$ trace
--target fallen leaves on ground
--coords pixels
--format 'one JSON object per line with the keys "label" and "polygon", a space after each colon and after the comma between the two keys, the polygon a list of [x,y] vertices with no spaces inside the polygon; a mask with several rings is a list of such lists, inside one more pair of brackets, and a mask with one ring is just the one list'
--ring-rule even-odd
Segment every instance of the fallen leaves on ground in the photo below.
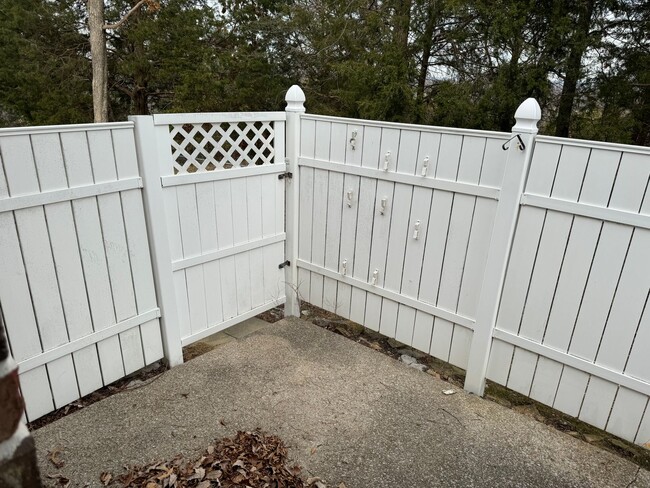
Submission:
{"label": "fallen leaves on ground", "polygon": [[60,454],[63,452],[63,448],[57,446],[50,451],[48,451],[47,459],[57,468],[62,468],[66,463],[60,458]]}
{"label": "fallen leaves on ground", "polygon": [[301,476],[301,469],[298,465],[288,466],[288,449],[279,437],[257,430],[253,432],[240,431],[232,438],[225,438],[209,446],[198,459],[188,460],[179,455],[170,461],[156,462],[143,466],[135,466],[128,469],[127,473],[113,478],[109,473],[102,473],[100,480],[105,485],[117,483],[124,488],[228,488],[240,487],[261,488],[326,488],[326,484],[319,478],[314,477],[304,481]]}
{"label": "fallen leaves on ground", "polygon": [[47,475],[48,478],[57,480],[58,484],[65,488],[70,484],[70,480],[68,478],[61,474],[55,474],[51,475]]}

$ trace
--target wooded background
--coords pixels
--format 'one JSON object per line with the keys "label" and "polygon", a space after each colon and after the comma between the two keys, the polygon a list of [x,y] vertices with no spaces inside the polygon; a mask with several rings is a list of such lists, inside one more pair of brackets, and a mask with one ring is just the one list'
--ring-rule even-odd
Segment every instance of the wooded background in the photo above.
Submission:
{"label": "wooded background", "polygon": [[[627,0],[468,1],[464,0],[261,0],[161,0],[159,8],[143,7],[129,17],[119,29],[107,31],[110,120],[124,120],[128,115],[164,112],[283,110],[285,89],[297,82],[306,91],[309,112],[395,121],[509,131],[517,105],[528,96],[536,97],[543,109],[542,133],[650,146],[650,2]],[[93,120],[90,51],[85,0],[0,0],[0,126],[89,122]],[[106,0],[105,21],[121,19],[137,2],[133,0]]]}

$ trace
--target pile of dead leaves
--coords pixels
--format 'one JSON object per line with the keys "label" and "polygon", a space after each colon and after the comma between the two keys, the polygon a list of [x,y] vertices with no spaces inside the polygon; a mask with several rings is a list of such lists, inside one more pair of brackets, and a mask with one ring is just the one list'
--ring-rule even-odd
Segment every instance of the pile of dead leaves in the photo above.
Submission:
{"label": "pile of dead leaves", "polygon": [[280,438],[257,430],[253,432],[238,432],[234,438],[225,438],[218,442],[210,445],[202,456],[195,460],[185,460],[180,454],[170,461],[153,463],[143,466],[129,468],[127,473],[114,478],[110,473],[102,473],[101,480],[104,485],[118,484],[124,488],[175,488],[188,487],[192,488],[237,487],[264,488],[327,488],[319,478],[311,478],[305,481],[301,477],[301,468],[297,466],[288,467],[287,448]]}

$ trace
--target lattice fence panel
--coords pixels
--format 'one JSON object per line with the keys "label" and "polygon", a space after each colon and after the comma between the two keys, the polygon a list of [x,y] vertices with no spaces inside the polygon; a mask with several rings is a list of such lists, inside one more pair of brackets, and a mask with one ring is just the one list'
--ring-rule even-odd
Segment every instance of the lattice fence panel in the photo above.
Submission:
{"label": "lattice fence panel", "polygon": [[255,165],[272,164],[274,159],[274,142],[275,134],[273,122],[247,122],[188,124],[169,125],[172,154],[172,158],[175,174],[202,172]]}

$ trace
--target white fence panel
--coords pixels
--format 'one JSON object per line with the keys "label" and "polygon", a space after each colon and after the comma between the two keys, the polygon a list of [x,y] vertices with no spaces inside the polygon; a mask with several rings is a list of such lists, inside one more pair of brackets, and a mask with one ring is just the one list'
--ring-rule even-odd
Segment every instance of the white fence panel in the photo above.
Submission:
{"label": "white fence panel", "polygon": [[118,123],[0,130],[0,261],[0,307],[13,355],[18,362],[23,394],[26,402],[28,419],[32,420],[160,359],[163,355],[157,307],[147,240],[132,123]]}
{"label": "white fence panel", "polygon": [[453,130],[310,115],[301,117],[300,171],[299,266],[298,288],[302,299],[348,318],[466,369],[476,308],[498,195],[504,157],[501,147],[508,134]]}
{"label": "white fence panel", "polygon": [[[170,289],[174,303],[169,310],[179,318],[167,317],[170,328],[180,328],[180,345],[173,337],[168,340],[170,348],[189,344],[260,313],[285,301],[284,271],[278,266],[285,261],[284,200],[286,166],[284,160],[285,134],[285,113],[272,113],[244,114],[176,114],[134,118],[138,126],[152,125],[151,134],[143,132],[139,142],[143,149],[156,151],[157,158],[142,164],[157,165],[157,175],[147,180],[148,185],[161,187],[161,195],[150,195],[153,203],[160,197],[164,212],[151,217],[153,232],[165,228],[164,235],[154,240],[166,262],[157,262],[160,289]],[[173,336],[179,334],[176,330],[169,333]]]}
{"label": "white fence panel", "polygon": [[650,196],[647,191],[650,178],[650,150],[538,136],[529,174],[501,301],[488,373],[488,378],[582,420],[631,441],[643,444],[650,440],[647,406],[650,393],[650,341],[650,325],[647,304],[650,287]]}

